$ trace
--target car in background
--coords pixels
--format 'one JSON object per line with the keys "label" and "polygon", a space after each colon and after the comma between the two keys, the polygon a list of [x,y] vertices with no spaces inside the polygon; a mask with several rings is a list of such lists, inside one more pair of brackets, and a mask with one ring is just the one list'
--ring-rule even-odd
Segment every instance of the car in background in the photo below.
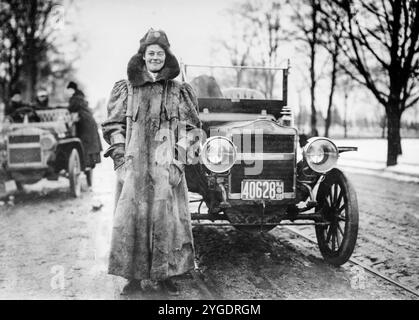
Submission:
{"label": "car in background", "polygon": [[0,133],[0,169],[7,180],[14,180],[18,189],[22,190],[25,184],[33,184],[45,178],[49,180],[57,180],[61,176],[68,178],[71,196],[78,197],[81,193],[81,174],[85,174],[89,187],[92,183],[92,169],[85,166],[85,156],[82,143],[76,135],[76,123],[78,119],[78,114],[69,112],[67,108],[60,107],[37,110],[27,107],[14,111],[21,115],[17,118],[23,120],[18,122],[12,121],[17,117],[7,117],[2,124],[2,129]]}

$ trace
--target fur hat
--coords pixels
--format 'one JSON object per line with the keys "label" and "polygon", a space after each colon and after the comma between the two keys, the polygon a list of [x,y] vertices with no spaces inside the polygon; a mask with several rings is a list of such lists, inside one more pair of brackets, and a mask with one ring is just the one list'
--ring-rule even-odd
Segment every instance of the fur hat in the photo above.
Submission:
{"label": "fur hat", "polygon": [[128,78],[133,86],[140,86],[148,82],[153,82],[145,67],[145,63],[143,59],[147,46],[154,44],[157,44],[165,50],[166,56],[165,64],[158,74],[156,80],[157,81],[174,79],[179,75],[180,69],[178,61],[170,49],[170,45],[166,33],[161,30],[155,30],[151,28],[140,41],[140,47],[137,54],[130,59],[127,70]]}

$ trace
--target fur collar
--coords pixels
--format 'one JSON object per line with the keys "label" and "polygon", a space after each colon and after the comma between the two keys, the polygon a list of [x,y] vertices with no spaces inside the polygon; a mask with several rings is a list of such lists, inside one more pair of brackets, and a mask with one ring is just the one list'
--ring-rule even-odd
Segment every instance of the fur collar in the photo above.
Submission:
{"label": "fur collar", "polygon": [[150,83],[157,82],[163,80],[170,80],[175,78],[179,75],[180,71],[179,63],[176,58],[171,52],[170,50],[166,50],[166,60],[165,64],[163,68],[158,74],[155,81],[153,80],[151,76],[145,68],[145,63],[141,54],[139,52],[131,58],[128,64],[127,72],[129,80],[133,86],[142,86],[150,81]]}

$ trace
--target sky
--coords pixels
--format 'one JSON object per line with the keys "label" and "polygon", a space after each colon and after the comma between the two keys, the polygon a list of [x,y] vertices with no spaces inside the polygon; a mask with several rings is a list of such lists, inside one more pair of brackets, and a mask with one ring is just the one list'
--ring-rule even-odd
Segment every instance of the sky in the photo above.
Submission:
{"label": "sky", "polygon": [[[166,30],[172,50],[178,59],[188,64],[216,64],[229,65],[228,57],[220,60],[220,53],[216,48],[217,39],[228,39],[234,31],[226,10],[233,7],[238,0],[156,0],[152,1],[138,0],[76,0],[74,9],[67,12],[67,19],[73,23],[70,31],[77,31],[84,43],[80,58],[76,65],[78,78],[83,84],[91,105],[95,106],[98,100],[108,98],[114,83],[119,80],[126,78],[126,67],[129,60],[138,50],[140,40],[149,28]],[[301,75],[297,70],[305,67],[301,60],[301,56],[295,53],[292,45],[283,43],[280,60],[291,59],[292,70],[289,81],[288,100],[290,105],[295,105],[299,100],[296,88],[302,82]],[[322,97],[317,97],[320,104],[327,105]]]}
{"label": "sky", "polygon": [[122,0],[118,1],[104,0],[82,0],[77,2],[76,21],[76,28],[79,32],[86,45],[77,64],[79,70],[78,77],[84,84],[91,101],[94,101],[102,97],[108,97],[114,82],[126,78],[126,67],[129,60],[139,48],[139,41],[149,28],[166,30],[173,51],[177,57],[186,63],[212,64],[212,43],[217,36],[229,28],[229,22],[222,13],[234,1],[224,0],[214,0],[210,1],[196,0],[156,0],[152,1],[136,0]]}
{"label": "sky", "polygon": [[[80,53],[80,59],[76,65],[78,78],[83,84],[91,106],[95,106],[98,100],[108,99],[114,83],[119,80],[126,78],[126,67],[129,60],[137,51],[139,47],[139,41],[150,28],[166,30],[172,50],[178,59],[188,64],[218,64],[229,65],[228,58],[220,61],[220,52],[216,51],[214,44],[221,38],[228,38],[233,31],[226,9],[233,8],[237,0],[118,0],[76,0],[74,8],[66,11],[66,18],[72,23],[71,30],[79,33],[84,44]],[[298,105],[302,95],[304,104],[309,108],[309,95],[307,90],[299,97],[297,90],[303,82],[301,71],[308,70],[307,61],[302,60],[305,52],[300,52],[291,44],[282,44],[281,60],[290,58],[292,67],[289,82],[288,99],[290,107]],[[381,109],[374,99],[366,98],[353,94],[350,103],[350,117],[356,113],[361,112],[370,117],[376,117],[375,113]],[[318,108],[324,112],[327,105],[327,93],[328,87],[318,88],[319,94],[317,98]],[[375,104],[374,108],[365,108],[365,99]],[[342,98],[337,95],[336,104],[343,106]]]}

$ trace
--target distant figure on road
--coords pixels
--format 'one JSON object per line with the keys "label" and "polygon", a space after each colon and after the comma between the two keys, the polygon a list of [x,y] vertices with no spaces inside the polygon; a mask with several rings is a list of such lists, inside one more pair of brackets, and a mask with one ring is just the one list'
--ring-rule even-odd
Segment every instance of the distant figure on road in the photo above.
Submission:
{"label": "distant figure on road", "polygon": [[40,120],[34,109],[34,108],[23,102],[20,89],[14,89],[12,93],[9,105],[6,108],[6,117],[13,122],[18,123],[22,123],[26,117],[29,122],[39,122]]}
{"label": "distant figure on road", "polygon": [[72,95],[69,101],[69,111],[75,113],[79,114],[80,119],[76,126],[77,134],[83,145],[86,156],[86,167],[94,168],[96,164],[101,162],[100,152],[102,151],[102,147],[97,124],[89,107],[84,94],[78,87],[76,83],[71,81],[66,88],[72,91]]}
{"label": "distant figure on road", "polygon": [[14,89],[16,90],[13,90],[11,95],[10,102],[6,107],[5,113],[7,117],[8,116],[10,115],[18,109],[25,106],[25,105],[22,100],[21,91],[18,89]]}
{"label": "distant figure on road", "polygon": [[49,96],[48,91],[44,88],[42,88],[37,91],[37,96],[35,102],[35,108],[38,109],[45,109],[49,108]]}

